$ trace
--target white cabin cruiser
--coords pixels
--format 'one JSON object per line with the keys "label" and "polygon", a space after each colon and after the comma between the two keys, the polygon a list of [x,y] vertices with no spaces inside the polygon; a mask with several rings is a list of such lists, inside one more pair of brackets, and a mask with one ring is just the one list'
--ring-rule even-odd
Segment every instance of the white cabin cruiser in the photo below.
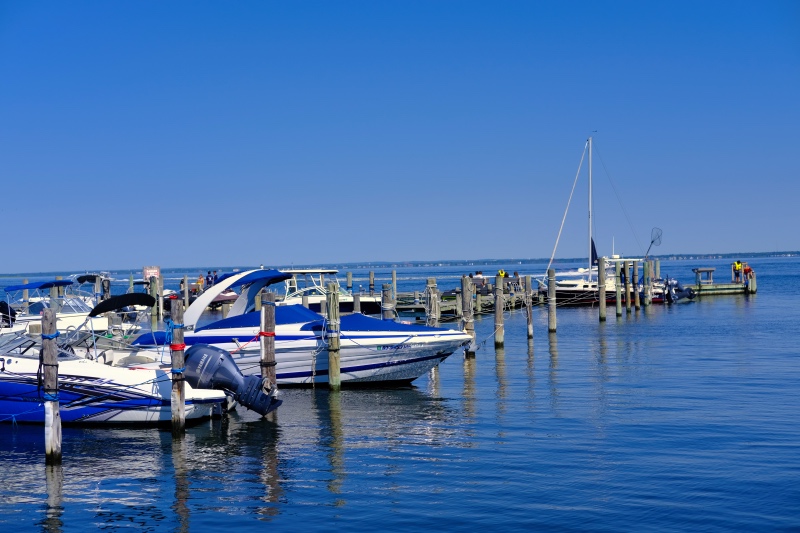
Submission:
{"label": "white cabin cruiser", "polygon": [[[382,320],[358,314],[341,315],[340,334],[340,371],[342,384],[406,384],[426,373],[472,339],[462,331],[400,323],[390,320]],[[256,295],[265,287],[290,278],[291,274],[274,270],[251,270],[220,278],[216,284],[197,299],[184,313],[185,340],[186,345],[209,344],[229,351],[245,376],[260,373],[260,313],[254,311]],[[279,385],[309,385],[328,382],[328,356],[324,317],[299,305],[276,305],[275,349],[277,381]],[[207,304],[221,291],[242,286],[241,295],[234,304],[228,318],[200,327],[198,321]],[[166,344],[166,332],[144,333],[133,344]]]}

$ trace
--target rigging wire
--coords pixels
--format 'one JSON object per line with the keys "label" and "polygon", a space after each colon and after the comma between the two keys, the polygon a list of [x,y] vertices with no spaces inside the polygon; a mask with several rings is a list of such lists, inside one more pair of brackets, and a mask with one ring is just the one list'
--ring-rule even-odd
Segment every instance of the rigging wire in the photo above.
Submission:
{"label": "rigging wire", "polygon": [[587,139],[575,178],[564,215],[563,215],[561,224],[553,251],[546,270],[549,270],[552,264],[563,229],[569,208],[577,183],[588,146],[588,141]]}
{"label": "rigging wire", "polygon": [[639,240],[630,218],[622,202],[616,187],[607,169],[600,153],[596,146],[594,148],[600,160],[607,178],[609,182],[626,219],[642,255],[644,255],[644,248]]}

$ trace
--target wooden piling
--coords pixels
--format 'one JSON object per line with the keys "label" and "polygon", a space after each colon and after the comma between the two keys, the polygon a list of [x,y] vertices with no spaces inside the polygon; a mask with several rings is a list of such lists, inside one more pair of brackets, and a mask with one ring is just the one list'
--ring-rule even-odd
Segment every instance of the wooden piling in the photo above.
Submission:
{"label": "wooden piling", "polygon": [[624,264],[625,274],[625,302],[626,314],[632,313],[631,312],[631,262],[626,260]]}
{"label": "wooden piling", "polygon": [[348,292],[352,292],[353,282],[353,277],[352,272],[348,271],[346,274],[346,288]]}
{"label": "wooden piling", "polygon": [[392,285],[390,284],[382,284],[382,295],[381,314],[383,320],[393,320],[394,318],[391,293]]}
{"label": "wooden piling", "polygon": [[615,261],[615,309],[617,318],[622,316],[622,298],[621,275],[621,265],[619,261]]}
{"label": "wooden piling", "polygon": [[548,278],[548,332],[556,332],[557,321],[556,318],[556,289],[555,270],[551,268],[547,270]]}
{"label": "wooden piling", "polygon": [[392,298],[395,305],[396,305],[397,299],[397,275],[396,270],[392,270],[391,274],[392,280]]}
{"label": "wooden piling", "polygon": [[266,380],[266,385],[270,390],[277,385],[276,370],[275,341],[275,293],[265,291],[261,293],[261,302],[262,302],[260,331],[259,335],[260,341],[260,365],[262,378]]}
{"label": "wooden piling", "polygon": [[157,295],[158,289],[156,282],[157,277],[151,276],[149,279],[149,290],[150,294],[154,299],[154,304],[151,310],[151,331],[155,332],[157,330],[158,320],[157,304],[158,294]]}
{"label": "wooden piling", "polygon": [[370,296],[374,296],[375,292],[375,278],[374,271],[370,271],[369,274],[369,292]]}
{"label": "wooden piling", "polygon": [[93,294],[95,305],[101,301],[102,279],[99,275],[95,277],[94,285],[93,290],[94,288],[94,294]]}
{"label": "wooden piling", "polygon": [[130,293],[134,292],[134,277],[132,272],[129,276],[129,287],[128,292]]}
{"label": "wooden piling", "polygon": [[643,264],[643,275],[644,285],[643,289],[644,293],[644,306],[647,307],[651,305],[651,291],[652,285],[650,277],[650,261],[646,260]]}
{"label": "wooden piling", "polygon": [[661,277],[660,274],[660,259],[657,259],[653,262],[655,263],[654,270],[655,278],[658,279]]}
{"label": "wooden piling", "polygon": [[435,278],[428,278],[426,288],[427,306],[426,304],[427,318],[427,325],[433,327],[439,327],[440,319],[440,309],[438,291]]}
{"label": "wooden piling", "polygon": [[[59,287],[51,287],[49,293],[50,291],[50,306],[57,314],[60,310],[59,293]],[[56,276],[56,280],[59,280],[63,278],[62,276]]]}
{"label": "wooden piling", "polygon": [[605,274],[606,258],[601,256],[598,260],[598,285],[599,307],[599,322],[606,322],[606,291]]}
{"label": "wooden piling", "polygon": [[62,460],[62,441],[61,422],[58,389],[58,351],[55,339],[57,335],[55,312],[49,308],[44,308],[42,315],[41,325],[42,333],[42,350],[41,354],[43,371],[43,393],[45,421],[45,460],[48,465],[60,464]]}
{"label": "wooden piling", "polygon": [[158,298],[157,302],[158,308],[158,320],[162,322],[164,315],[164,281],[162,275],[157,278],[158,288]]}
{"label": "wooden piling", "polygon": [[337,287],[335,283],[331,282],[327,284],[327,306],[329,310],[327,325],[328,355],[328,378],[330,390],[339,390],[341,386],[340,367],[340,329],[338,293]]}
{"label": "wooden piling", "polygon": [[353,294],[353,313],[361,313],[361,295],[360,293],[357,293]]}
{"label": "wooden piling", "polygon": [[[468,276],[462,276],[461,282],[462,298],[462,310],[463,330],[474,338],[474,321],[472,293],[475,287]],[[465,356],[469,357],[474,356],[475,352],[471,350],[472,345],[465,350]]]}
{"label": "wooden piling", "polygon": [[184,308],[188,308],[189,304],[189,288],[188,275],[184,275],[183,280],[183,288],[182,292],[184,304]]}
{"label": "wooden piling", "polygon": [[496,347],[504,345],[504,277],[500,275],[496,276],[495,291],[495,329],[494,338]]}
{"label": "wooden piling", "polygon": [[326,299],[321,301],[320,302],[320,311],[319,313],[323,316],[327,317],[328,315],[328,300],[326,296]]}
{"label": "wooden piling", "polygon": [[459,322],[463,320],[463,297],[461,288],[455,288],[455,309],[456,317],[459,321]]}
{"label": "wooden piling", "polygon": [[639,261],[633,261],[633,274],[632,278],[633,288],[634,294],[633,294],[635,309],[639,310],[641,306],[640,297],[640,293],[638,284],[639,274]]}
{"label": "wooden piling", "polygon": [[171,357],[171,369],[172,383],[171,398],[172,432],[173,437],[182,437],[185,432],[185,383],[184,378],[185,362],[184,357],[185,351],[183,324],[184,309],[182,300],[173,294],[170,298],[170,314],[172,322],[172,341],[170,345]]}
{"label": "wooden piling", "polygon": [[[28,314],[29,302],[29,290],[25,288],[22,292],[22,296],[23,304],[22,309],[24,314]],[[27,285],[30,281],[27,279],[23,279],[23,285]]]}
{"label": "wooden piling", "polygon": [[308,308],[309,308],[309,299],[308,294],[304,293],[301,297],[301,302],[303,307]]}
{"label": "wooden piling", "polygon": [[526,311],[527,329],[527,339],[534,339],[533,321],[533,292],[532,279],[530,275],[526,275],[524,278],[525,289],[524,298],[524,303]]}

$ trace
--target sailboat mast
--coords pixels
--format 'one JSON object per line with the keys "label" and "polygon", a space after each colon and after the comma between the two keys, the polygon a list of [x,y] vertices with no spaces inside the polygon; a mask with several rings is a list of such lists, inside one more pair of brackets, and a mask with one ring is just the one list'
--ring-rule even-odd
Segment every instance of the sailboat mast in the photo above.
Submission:
{"label": "sailboat mast", "polygon": [[589,250],[589,281],[592,281],[592,247],[593,249],[592,242],[592,137],[590,136],[588,140],[589,154],[589,160],[588,164],[589,176],[588,204],[589,244],[588,242]]}

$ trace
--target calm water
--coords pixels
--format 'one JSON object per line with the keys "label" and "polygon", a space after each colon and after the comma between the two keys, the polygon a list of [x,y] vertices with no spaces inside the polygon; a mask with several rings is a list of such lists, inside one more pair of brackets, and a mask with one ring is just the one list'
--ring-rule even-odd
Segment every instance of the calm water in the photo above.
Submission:
{"label": "calm water", "polygon": [[[143,531],[288,530],[346,527],[350,530],[472,530],[489,526],[509,530],[707,531],[800,529],[800,326],[800,258],[749,260],[758,274],[758,295],[713,297],[673,307],[657,306],[616,320],[612,307],[607,324],[598,324],[596,309],[559,309],[557,335],[546,334],[546,309],[535,309],[535,340],[526,340],[524,312],[507,314],[505,350],[494,350],[492,317],[477,320],[477,339],[488,341],[470,361],[456,354],[408,389],[367,391],[285,390],[276,422],[263,421],[245,411],[189,429],[184,441],[173,442],[169,431],[64,428],[62,469],[46,470],[42,428],[0,426],[0,531],[70,531],[135,529]],[[400,290],[423,290],[426,276],[437,275],[443,288],[455,287],[461,269],[400,269]],[[692,266],[715,266],[726,272],[728,261],[662,262],[662,270],[690,282]],[[509,269],[529,273],[531,267],[511,265]],[[388,271],[378,271],[379,280],[388,278]],[[355,276],[365,285],[366,271]]]}

